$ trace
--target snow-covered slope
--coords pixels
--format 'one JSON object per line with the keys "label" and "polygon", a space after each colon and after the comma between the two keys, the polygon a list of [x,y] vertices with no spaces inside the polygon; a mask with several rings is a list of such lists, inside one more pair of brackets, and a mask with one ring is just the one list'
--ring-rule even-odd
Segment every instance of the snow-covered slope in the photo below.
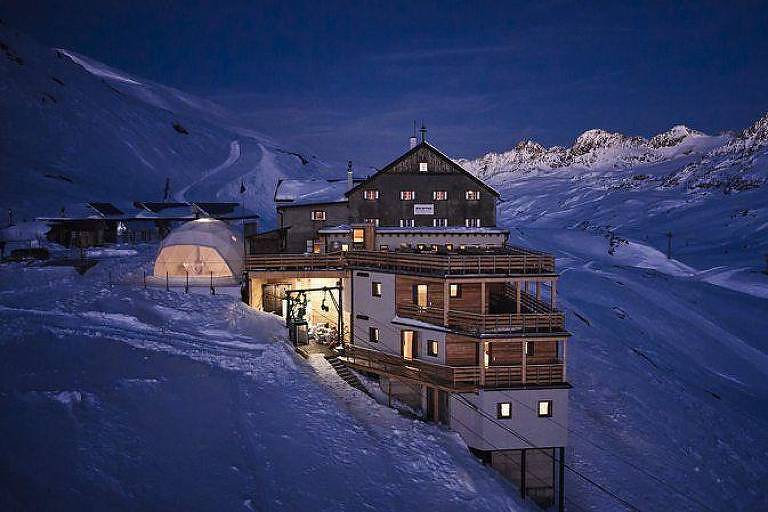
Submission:
{"label": "snow-covered slope", "polygon": [[[0,23],[0,168],[0,209],[14,208],[17,219],[57,212],[61,206],[86,200],[126,202],[161,199],[166,177],[170,178],[172,191],[178,198],[241,201],[270,220],[275,214],[271,199],[278,178],[312,175],[325,171],[325,165],[313,157],[283,147],[268,137],[253,130],[238,117],[212,102],[125,73],[68,51],[47,49]],[[245,182],[246,192],[240,196],[241,179]]]}
{"label": "snow-covered slope", "polygon": [[532,141],[523,141],[510,151],[500,154],[492,153],[474,160],[457,160],[466,168],[500,191],[502,198],[499,214],[500,225],[515,226],[583,229],[606,235],[606,250],[612,235],[615,244],[618,239],[638,240],[665,252],[671,232],[673,254],[694,267],[707,268],[720,265],[762,267],[764,253],[768,252],[768,210],[766,199],[768,170],[768,114],[740,133],[710,136],[680,125],[649,139],[592,129],[579,136],[570,148],[546,148]]}

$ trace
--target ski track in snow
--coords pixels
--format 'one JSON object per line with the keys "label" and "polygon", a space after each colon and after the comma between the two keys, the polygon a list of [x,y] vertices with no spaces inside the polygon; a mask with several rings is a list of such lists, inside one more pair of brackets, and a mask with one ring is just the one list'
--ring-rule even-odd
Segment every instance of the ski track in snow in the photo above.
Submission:
{"label": "ski track in snow", "polygon": [[180,202],[185,202],[187,193],[191,188],[199,185],[203,182],[221,172],[229,168],[239,160],[241,156],[241,149],[240,142],[235,140],[230,143],[229,154],[223,163],[205,172],[195,181],[178,191],[174,196],[175,201]]}

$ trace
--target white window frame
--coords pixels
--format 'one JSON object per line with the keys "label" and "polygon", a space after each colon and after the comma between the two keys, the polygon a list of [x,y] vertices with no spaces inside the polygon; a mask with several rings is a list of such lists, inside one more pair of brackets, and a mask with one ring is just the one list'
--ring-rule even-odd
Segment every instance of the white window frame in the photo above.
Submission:
{"label": "white window frame", "polygon": [[448,219],[446,218],[433,218],[433,227],[447,227],[448,225]]}
{"label": "white window frame", "polygon": [[469,218],[465,219],[465,227],[470,228],[477,228],[481,227],[481,219],[479,218]]}
{"label": "white window frame", "polygon": [[364,200],[373,201],[378,200],[379,198],[379,190],[377,189],[365,189],[363,192],[363,196]]}
{"label": "white window frame", "polygon": [[433,193],[433,200],[436,201],[444,201],[448,199],[448,191],[444,190],[434,190]]}
{"label": "white window frame", "polygon": [[[553,409],[553,400],[539,400],[537,403],[537,417],[552,417]],[[541,407],[544,406],[544,409]]]}
{"label": "white window frame", "polygon": [[410,218],[412,219],[400,219],[400,227],[415,227],[415,219]]}
{"label": "white window frame", "polygon": [[480,199],[480,191],[478,190],[466,190],[465,193],[465,199],[468,200],[475,201]]}
{"label": "white window frame", "polygon": [[422,172],[428,172],[428,163],[426,162],[420,162],[419,165],[419,171]]}
{"label": "white window frame", "polygon": [[512,410],[512,402],[501,402],[497,404],[497,419],[511,419],[513,411]]}
{"label": "white window frame", "polygon": [[414,201],[416,198],[416,192],[413,190],[401,190],[400,193],[400,200],[403,201]]}
{"label": "white window frame", "polygon": [[379,226],[380,219],[378,218],[367,218],[363,220],[366,223],[372,224],[377,227]]}

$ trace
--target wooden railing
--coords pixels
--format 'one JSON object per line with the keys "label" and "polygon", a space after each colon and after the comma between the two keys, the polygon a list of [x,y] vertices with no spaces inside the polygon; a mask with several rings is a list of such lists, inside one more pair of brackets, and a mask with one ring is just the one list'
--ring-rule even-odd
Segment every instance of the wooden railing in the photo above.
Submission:
{"label": "wooden railing", "polygon": [[468,333],[493,333],[516,332],[534,333],[547,332],[563,332],[565,328],[565,319],[563,313],[555,311],[550,313],[526,313],[484,314],[453,310],[448,310],[448,321],[445,325],[445,317],[443,308],[421,307],[411,303],[399,303],[397,307],[397,316],[414,319]]}
{"label": "wooden railing", "polygon": [[407,360],[398,356],[374,350],[353,346],[347,346],[342,361],[354,367],[376,373],[382,372],[389,375],[398,376],[429,383],[454,390],[476,389],[480,383],[480,372],[478,367],[453,367],[428,363],[415,359]]}
{"label": "wooden railing", "polygon": [[526,365],[525,380],[523,380],[523,366],[488,366],[482,372],[480,366],[470,366],[454,367],[429,363],[414,359],[408,360],[398,356],[356,346],[347,346],[342,360],[347,364],[361,370],[401,377],[429,383],[452,390],[472,390],[482,388],[490,389],[515,387],[525,384],[540,385],[563,384],[563,364],[560,360],[549,364]]}
{"label": "wooden railing", "polygon": [[374,251],[357,251],[326,253],[298,254],[266,254],[246,256],[244,261],[246,270],[321,270],[329,268],[372,268],[385,270],[447,275],[499,274],[505,275],[553,273],[555,269],[553,256],[542,253],[522,250],[518,252],[500,248],[480,254],[445,254]]}
{"label": "wooden railing", "polygon": [[341,253],[279,254],[270,254],[250,255],[245,257],[244,263],[247,270],[322,270],[344,268],[346,265]]}

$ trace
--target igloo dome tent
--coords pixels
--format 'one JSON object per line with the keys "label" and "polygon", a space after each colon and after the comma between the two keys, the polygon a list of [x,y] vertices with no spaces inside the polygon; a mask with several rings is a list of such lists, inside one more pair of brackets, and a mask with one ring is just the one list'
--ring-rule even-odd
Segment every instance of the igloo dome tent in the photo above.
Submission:
{"label": "igloo dome tent", "polygon": [[232,278],[239,279],[242,271],[243,247],[241,237],[234,233],[227,224],[219,220],[205,218],[188,222],[173,230],[162,242],[154,267],[154,277],[183,277]]}

